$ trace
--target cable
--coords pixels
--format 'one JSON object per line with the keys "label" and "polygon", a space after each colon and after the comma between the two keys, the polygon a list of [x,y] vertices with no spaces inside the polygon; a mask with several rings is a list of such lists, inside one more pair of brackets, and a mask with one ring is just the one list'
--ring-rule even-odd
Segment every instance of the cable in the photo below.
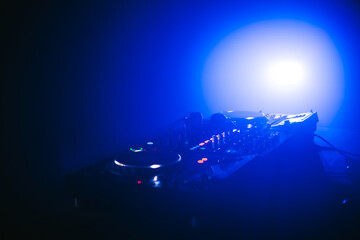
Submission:
{"label": "cable", "polygon": [[335,151],[337,152],[346,158],[355,158],[351,156],[350,156],[338,149],[337,148],[324,146],[318,145],[316,143],[316,145],[320,150]]}
{"label": "cable", "polygon": [[342,152],[346,154],[355,156],[356,157],[360,157],[360,154],[353,153],[343,150],[337,148],[332,144],[324,138],[319,135],[315,134],[313,135],[319,138],[325,142],[333,148],[334,150]]}
{"label": "cable", "polygon": [[[353,153],[339,149],[332,144],[324,138],[322,136],[315,134],[314,135],[314,136],[320,139],[326,143],[332,148],[329,149],[331,149],[338,152],[342,155],[346,157],[353,158],[360,158],[360,154]],[[320,147],[325,148],[327,147],[320,146]]]}

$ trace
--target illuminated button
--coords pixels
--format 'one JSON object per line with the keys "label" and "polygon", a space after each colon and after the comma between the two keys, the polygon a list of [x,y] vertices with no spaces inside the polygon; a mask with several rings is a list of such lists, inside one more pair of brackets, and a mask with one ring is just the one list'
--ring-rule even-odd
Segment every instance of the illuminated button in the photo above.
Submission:
{"label": "illuminated button", "polygon": [[204,162],[203,160],[198,160],[197,162],[200,164]]}
{"label": "illuminated button", "polygon": [[143,151],[143,147],[142,149],[141,147],[137,149],[135,148],[130,148],[130,151],[136,152],[140,152]]}
{"label": "illuminated button", "polygon": [[205,145],[205,143],[200,143],[199,146],[201,146]]}
{"label": "illuminated button", "polygon": [[209,160],[207,159],[209,158],[203,158],[200,160],[205,161]]}
{"label": "illuminated button", "polygon": [[139,179],[137,182],[137,184],[141,184],[142,183]]}

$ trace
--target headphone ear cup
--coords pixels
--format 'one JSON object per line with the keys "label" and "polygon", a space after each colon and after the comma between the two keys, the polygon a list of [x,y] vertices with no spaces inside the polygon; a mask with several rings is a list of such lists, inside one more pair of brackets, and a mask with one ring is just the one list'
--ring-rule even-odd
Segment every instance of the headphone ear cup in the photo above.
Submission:
{"label": "headphone ear cup", "polygon": [[211,128],[215,131],[222,131],[226,130],[229,120],[224,114],[220,113],[216,113],[211,116],[210,121]]}
{"label": "headphone ear cup", "polygon": [[199,112],[191,112],[186,116],[185,120],[186,118],[186,124],[188,125],[192,125],[198,127],[202,127],[203,121],[203,117],[201,113]]}
{"label": "headphone ear cup", "polygon": [[203,127],[203,117],[201,113],[199,112],[191,112],[185,117],[185,121],[186,131],[187,135],[190,141],[194,141],[199,140],[196,138],[198,138],[202,135]]}

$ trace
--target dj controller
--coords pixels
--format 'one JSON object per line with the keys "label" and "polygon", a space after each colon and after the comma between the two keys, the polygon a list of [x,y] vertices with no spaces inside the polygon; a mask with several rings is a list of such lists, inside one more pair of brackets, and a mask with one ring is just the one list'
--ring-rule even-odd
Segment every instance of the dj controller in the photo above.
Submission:
{"label": "dj controller", "polygon": [[274,214],[267,206],[275,201],[274,191],[281,195],[275,187],[280,181],[289,184],[304,180],[302,184],[307,184],[305,178],[296,178],[296,176],[309,175],[319,176],[321,169],[320,164],[310,163],[311,167],[307,165],[306,159],[311,158],[314,132],[316,131],[318,116],[316,112],[308,112],[297,114],[268,114],[257,112],[228,111],[214,114],[209,118],[204,119],[201,113],[193,112],[175,122],[170,128],[167,133],[133,146],[111,158],[67,175],[67,192],[74,200],[74,204],[80,216],[92,226],[103,226],[102,231],[112,236],[122,233],[124,239],[146,239],[150,236],[155,237],[174,238],[174,234],[181,239],[193,237],[194,231],[198,234],[206,232],[210,237],[218,238],[220,232],[239,233],[248,236],[259,233],[254,227],[261,217],[264,221]]}

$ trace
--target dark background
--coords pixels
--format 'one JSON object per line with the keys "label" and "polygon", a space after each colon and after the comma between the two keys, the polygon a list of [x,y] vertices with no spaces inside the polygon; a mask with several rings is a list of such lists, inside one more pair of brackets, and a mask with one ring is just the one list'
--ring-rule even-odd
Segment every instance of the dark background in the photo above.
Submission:
{"label": "dark background", "polygon": [[131,144],[161,132],[177,119],[192,111],[200,111],[206,115],[210,114],[202,95],[201,82],[202,67],[208,55],[218,42],[230,33],[251,22],[269,19],[286,18],[307,21],[329,32],[342,57],[345,70],[345,95],[341,109],[331,127],[351,131],[360,129],[358,121],[359,92],[360,88],[357,65],[360,59],[359,39],[360,35],[360,4],[349,1],[271,1],[157,1],[13,1],[1,4],[1,59],[1,143],[2,147],[1,170],[1,214],[6,220],[9,232],[25,228],[29,224],[36,225],[48,220],[52,221],[62,213],[62,206],[70,201],[65,194],[64,174],[114,155]]}

